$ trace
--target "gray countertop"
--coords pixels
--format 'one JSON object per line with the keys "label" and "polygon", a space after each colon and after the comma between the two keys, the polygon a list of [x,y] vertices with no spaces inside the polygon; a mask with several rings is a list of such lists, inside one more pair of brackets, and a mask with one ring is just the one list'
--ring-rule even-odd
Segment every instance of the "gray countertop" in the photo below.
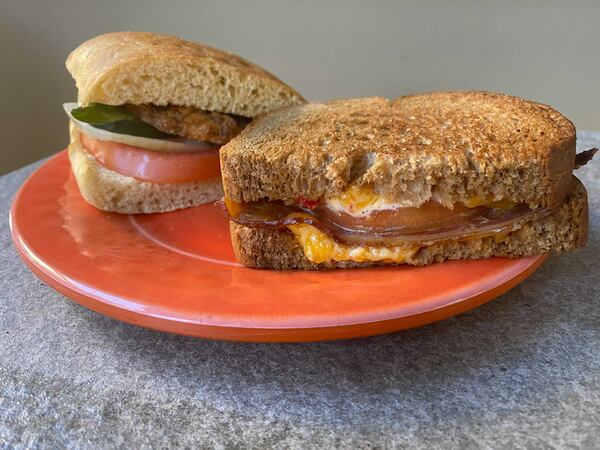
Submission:
{"label": "gray countertop", "polygon": [[[137,447],[334,447],[499,448],[600,447],[600,281],[598,265],[600,250],[600,161],[594,161],[577,173],[588,188],[590,199],[590,234],[588,246],[577,252],[550,258],[532,277],[500,298],[466,314],[415,330],[357,340],[307,344],[253,344],[210,341],[161,333],[121,323],[90,311],[66,299],[38,280],[18,257],[9,237],[8,211],[16,189],[39,163],[0,177],[0,275],[0,447],[86,448]],[[600,145],[600,133],[581,133],[579,137],[579,150]]]}

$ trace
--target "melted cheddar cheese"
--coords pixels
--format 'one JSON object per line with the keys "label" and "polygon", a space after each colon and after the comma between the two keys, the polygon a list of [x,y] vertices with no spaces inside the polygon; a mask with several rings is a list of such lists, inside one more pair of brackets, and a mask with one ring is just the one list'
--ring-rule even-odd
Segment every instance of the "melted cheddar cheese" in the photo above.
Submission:
{"label": "melted cheddar cheese", "polygon": [[462,203],[469,208],[473,208],[481,206],[485,206],[489,208],[505,209],[509,209],[515,207],[516,205],[515,203],[508,200],[507,199],[495,200],[493,196],[489,196],[486,198],[482,198],[478,196],[474,196],[467,200]]}
{"label": "melted cheddar cheese", "polygon": [[330,197],[325,200],[325,206],[332,211],[341,212],[348,214],[355,217],[363,217],[367,216],[373,212],[383,210],[392,210],[402,207],[400,204],[389,201],[377,194],[371,185],[364,185],[360,186],[352,185],[339,195],[334,197]]}
{"label": "melted cheddar cheese", "polygon": [[[346,190],[337,196],[331,197],[325,199],[325,206],[330,210],[343,213],[348,214],[354,217],[364,217],[376,211],[387,210],[392,210],[403,207],[398,203],[390,201],[382,197],[376,192],[372,186],[367,184],[361,186],[353,185],[349,186]],[[491,208],[508,209],[513,208],[516,204],[506,199],[496,200],[494,196],[489,196],[485,198],[474,196],[462,202],[467,207],[472,208],[483,206]]]}
{"label": "melted cheddar cheese", "polygon": [[325,233],[313,226],[308,224],[298,224],[287,226],[293,233],[302,247],[305,255],[307,259],[314,263],[321,263],[331,261],[373,262],[378,261],[400,263],[404,262],[418,251],[419,246],[394,246],[390,247],[378,246],[352,246],[339,243]]}
{"label": "melted cheddar cheese", "polygon": [[[286,226],[292,232],[303,249],[304,254],[308,260],[314,263],[321,263],[333,261],[373,262],[380,261],[384,262],[403,263],[413,256],[422,246],[415,245],[394,246],[390,247],[380,246],[353,246],[339,243],[325,233],[310,224],[296,224]],[[480,239],[491,236],[497,244],[506,240],[514,230],[507,230],[495,233],[476,234],[463,238],[467,241]]]}

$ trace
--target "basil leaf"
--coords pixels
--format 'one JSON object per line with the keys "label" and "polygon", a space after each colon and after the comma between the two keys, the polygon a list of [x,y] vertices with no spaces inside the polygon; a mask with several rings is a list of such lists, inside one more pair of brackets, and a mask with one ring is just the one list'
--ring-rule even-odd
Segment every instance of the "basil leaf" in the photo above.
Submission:
{"label": "basil leaf", "polygon": [[122,106],[116,106],[97,103],[93,103],[85,107],[74,108],[71,112],[71,115],[77,120],[94,125],[104,124],[122,121],[133,121],[138,120]]}
{"label": "basil leaf", "polygon": [[160,139],[170,138],[175,136],[160,131],[146,123],[138,120],[123,120],[100,124],[93,124],[94,127],[116,133],[124,134],[142,137]]}

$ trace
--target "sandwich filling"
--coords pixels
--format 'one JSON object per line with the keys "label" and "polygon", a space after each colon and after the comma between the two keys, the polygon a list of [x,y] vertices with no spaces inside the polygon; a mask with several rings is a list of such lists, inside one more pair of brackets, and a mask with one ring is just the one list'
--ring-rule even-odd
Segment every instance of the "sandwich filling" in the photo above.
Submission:
{"label": "sandwich filling", "polygon": [[82,148],[102,166],[117,173],[140,180],[160,184],[173,184],[193,182],[220,178],[219,147],[233,138],[251,121],[247,118],[221,113],[199,110],[193,107],[184,106],[126,105],[118,106],[94,104],[79,109],[76,104],[65,104],[65,109],[78,131],[76,135]]}
{"label": "sandwich filling", "polygon": [[225,200],[230,219],[245,226],[284,229],[290,230],[295,236],[305,255],[311,262],[320,263],[331,261],[352,261],[356,262],[375,261],[403,263],[422,248],[439,242],[491,237],[500,243],[511,233],[519,229],[524,221],[552,213],[548,208],[533,210],[526,205],[519,205],[503,200],[471,198],[467,201],[454,204],[451,210],[433,199],[418,207],[403,207],[376,194],[370,186],[353,186],[338,196],[314,200],[299,198],[295,204],[287,205],[282,202],[264,201],[241,203]]}
{"label": "sandwich filling", "polygon": [[166,106],[144,105],[125,105],[125,109],[138,119],[154,127],[162,132],[198,141],[204,141],[219,144],[225,144],[242,131],[245,126],[251,121],[247,118],[216,112],[203,111],[190,106]]}

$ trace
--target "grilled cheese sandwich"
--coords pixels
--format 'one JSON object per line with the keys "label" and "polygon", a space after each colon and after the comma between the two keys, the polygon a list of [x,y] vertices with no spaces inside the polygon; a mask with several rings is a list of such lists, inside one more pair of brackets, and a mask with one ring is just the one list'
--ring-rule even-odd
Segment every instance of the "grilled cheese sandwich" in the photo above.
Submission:
{"label": "grilled cheese sandwich", "polygon": [[504,256],[515,257],[577,248],[585,243],[587,216],[585,189],[572,175],[575,159],[575,131],[570,122],[551,108],[513,97],[480,92],[450,93],[411,96],[391,101],[383,99],[354,99],[293,107],[263,116],[221,149],[221,164],[234,250],[238,259],[249,267],[316,269],[384,264],[426,264],[447,259]]}

